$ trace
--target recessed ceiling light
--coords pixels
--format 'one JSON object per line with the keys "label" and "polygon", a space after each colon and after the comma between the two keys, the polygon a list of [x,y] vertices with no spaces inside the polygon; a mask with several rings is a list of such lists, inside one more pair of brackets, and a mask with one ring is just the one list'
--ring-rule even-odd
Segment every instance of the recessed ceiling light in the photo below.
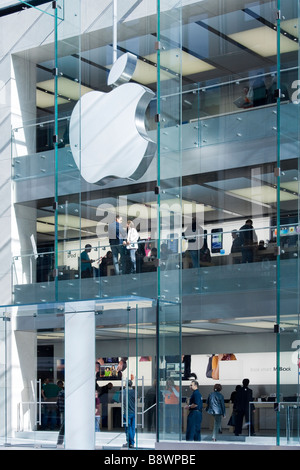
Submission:
{"label": "recessed ceiling light", "polygon": [[[277,54],[277,32],[273,30],[266,26],[256,28],[236,33],[229,35],[229,37],[244,46],[262,56],[265,57],[273,56]],[[285,53],[298,50],[298,45],[292,40],[282,35],[280,37],[280,52]]]}

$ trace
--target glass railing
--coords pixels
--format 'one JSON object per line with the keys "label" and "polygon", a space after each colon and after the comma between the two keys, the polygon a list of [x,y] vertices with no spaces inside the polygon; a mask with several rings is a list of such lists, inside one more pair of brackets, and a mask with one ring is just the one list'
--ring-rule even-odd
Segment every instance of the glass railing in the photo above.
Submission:
{"label": "glass railing", "polygon": [[254,444],[256,440],[258,443],[260,438],[264,438],[264,442],[265,444],[269,438],[269,445],[276,445],[279,436],[280,441],[280,445],[300,445],[300,404],[296,396],[294,401],[284,401],[276,402],[274,397],[270,398],[249,403],[249,413],[251,426],[248,426],[249,436],[254,433],[254,437],[250,438]]}
{"label": "glass railing", "polygon": [[[257,109],[255,108],[241,112],[239,111],[224,115],[206,118],[196,118],[187,123],[182,126],[182,146],[184,150],[220,144],[232,143],[234,142],[238,143],[268,138],[276,138],[276,105],[270,105]],[[54,175],[55,171],[53,150],[50,145],[34,153],[22,155],[17,155],[16,145],[14,145],[15,151],[13,152],[12,165],[12,171],[13,179],[18,181],[30,178],[37,178]],[[74,171],[78,172],[69,143],[65,144],[63,138],[58,148],[58,169],[59,173],[70,173]],[[174,143],[178,131],[176,126],[171,126],[162,130],[164,137],[164,146],[161,150],[165,155],[173,149]],[[293,104],[286,104],[284,108],[288,108],[285,114],[289,117],[284,121],[288,127],[289,119],[295,119],[297,110]],[[156,141],[156,131],[150,131],[148,135]],[[289,129],[289,138],[292,138],[291,133]],[[16,130],[13,137],[16,139]],[[37,128],[38,133],[40,124]]]}
{"label": "glass railing", "polygon": [[[53,137],[55,134],[55,124],[54,120],[43,121],[23,127],[12,129],[12,176],[14,180],[21,180],[34,177],[37,178],[47,176],[51,176],[55,174],[54,155],[53,151],[54,147]],[[57,172],[63,173],[77,170],[70,147],[69,140],[69,123],[70,117],[65,117],[58,120],[58,163]],[[31,140],[35,139],[35,152],[28,152],[28,146],[26,145],[29,135]]]}
{"label": "glass railing", "polygon": [[[216,79],[208,80],[183,87],[182,100],[182,122],[186,123],[192,120],[219,116],[233,112],[247,110],[263,106],[275,104],[277,100],[276,94],[277,82],[277,73],[275,70],[271,72],[249,75],[237,78],[232,76],[224,77],[220,80]],[[298,86],[298,67],[292,67],[281,70],[281,102],[295,101],[297,94],[296,90]],[[163,97],[165,100],[172,99],[171,95]]]}
{"label": "glass railing", "polygon": [[59,265],[55,268],[55,252],[51,251],[14,256],[12,260],[13,300],[14,305],[23,304],[41,303],[57,301],[67,301],[106,298],[127,296],[144,297],[146,292],[149,299],[149,291],[154,299],[157,295],[156,277],[152,275],[157,269],[157,255],[152,254],[145,251],[145,246],[150,245],[151,239],[146,243],[138,242],[138,247],[135,251],[135,265],[133,264],[129,249],[122,245],[118,258],[119,275],[116,275],[116,259],[110,245],[92,246],[88,254],[91,263],[85,261],[87,257],[85,250],[75,249],[58,251],[57,256]]}
{"label": "glass railing", "polygon": [[[62,250],[57,253],[58,267],[54,266],[54,251],[14,256],[12,262],[12,272],[14,304],[24,304],[37,302],[68,301],[83,299],[93,299],[127,295],[144,297],[146,291],[148,298],[157,298],[157,270],[159,265],[161,275],[160,280],[162,289],[161,294],[168,300],[177,301],[172,297],[174,274],[181,271],[182,295],[207,295],[217,293],[242,293],[248,291],[275,291],[278,282],[277,257],[278,249],[275,238],[270,237],[275,233],[276,227],[263,227],[255,230],[255,239],[250,246],[233,243],[234,237],[240,232],[213,232],[194,236],[190,235],[176,238],[167,238],[161,241],[160,250],[160,261],[157,257],[157,240],[139,241],[135,256],[135,267],[128,251],[125,247],[118,258],[120,275],[116,275],[115,259],[109,245],[92,247],[89,256],[94,262],[88,265],[88,270],[81,260],[82,249]],[[282,294],[286,289],[289,293],[289,300],[293,299],[292,292],[297,291],[299,246],[298,227],[291,225],[282,228],[288,234],[281,237],[280,254],[280,287]]]}

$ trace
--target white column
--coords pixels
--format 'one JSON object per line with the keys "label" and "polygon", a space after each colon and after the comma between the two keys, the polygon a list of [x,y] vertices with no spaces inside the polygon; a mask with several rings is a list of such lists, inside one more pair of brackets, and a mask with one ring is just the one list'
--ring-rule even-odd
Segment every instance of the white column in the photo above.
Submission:
{"label": "white column", "polygon": [[7,347],[10,351],[8,353],[7,373],[8,375],[7,379],[8,421],[8,437],[12,433],[18,430],[20,424],[22,429],[27,430],[36,430],[36,424],[35,418],[36,384],[37,372],[36,368],[37,338],[36,332],[20,331],[16,331],[15,316],[11,322],[7,322]]}
{"label": "white column", "polygon": [[93,450],[95,447],[95,386],[95,317],[94,312],[83,312],[78,313],[69,313],[65,314],[65,448],[68,450]]}

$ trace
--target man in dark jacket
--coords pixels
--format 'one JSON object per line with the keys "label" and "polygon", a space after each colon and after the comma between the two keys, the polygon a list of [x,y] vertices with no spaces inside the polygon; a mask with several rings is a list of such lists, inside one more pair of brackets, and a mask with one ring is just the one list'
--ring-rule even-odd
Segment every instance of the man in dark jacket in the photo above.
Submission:
{"label": "man in dark jacket", "polygon": [[[121,274],[120,267],[120,263],[122,266],[122,270],[124,270],[125,258],[125,254],[126,250],[123,244],[127,237],[127,234],[125,230],[122,225],[122,217],[117,214],[115,221],[108,226],[108,233],[109,241],[111,248],[115,273],[117,275]],[[120,260],[118,259],[120,254]]]}
{"label": "man in dark jacket", "polygon": [[254,246],[257,241],[257,237],[253,227],[253,223],[251,219],[247,219],[245,223],[239,230],[239,236],[241,244],[242,256],[242,263],[252,263],[254,256]]}
{"label": "man in dark jacket", "polygon": [[254,409],[254,404],[249,405],[250,402],[253,402],[253,395],[252,390],[248,387],[249,383],[249,379],[244,379],[242,383],[242,387],[237,390],[236,394],[235,403],[237,415],[236,418],[235,435],[238,436],[242,431],[242,427],[244,416],[245,418],[245,424],[250,426],[250,434],[254,436],[254,429],[252,416]]}

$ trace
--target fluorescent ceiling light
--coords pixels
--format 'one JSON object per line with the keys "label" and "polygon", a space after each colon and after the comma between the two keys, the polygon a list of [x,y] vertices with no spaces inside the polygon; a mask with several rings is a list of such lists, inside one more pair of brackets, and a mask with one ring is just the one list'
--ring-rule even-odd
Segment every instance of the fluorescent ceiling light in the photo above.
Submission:
{"label": "fluorescent ceiling light", "polygon": [[[66,98],[69,98],[76,101],[82,96],[88,92],[93,91],[91,88],[82,85],[78,82],[64,77],[58,77],[58,94]],[[55,92],[55,84],[54,79],[49,80],[37,83],[37,87],[50,92],[53,93]]]}
{"label": "fluorescent ceiling light", "polygon": [[[71,100],[78,101],[80,97],[89,92],[94,90],[90,88],[82,85],[78,82],[69,79],[64,77],[58,77],[58,87],[57,91],[58,95],[58,104],[64,104]],[[55,83],[53,79],[37,83],[37,107],[44,108],[54,106]]]}
{"label": "fluorescent ceiling light", "polygon": [[[227,194],[237,196],[255,202],[267,204],[274,203],[277,201],[277,192],[276,188],[273,188],[269,186],[258,186],[256,187],[244,188],[233,190],[226,192]],[[280,191],[280,200],[285,201],[298,199],[298,195],[293,195],[288,192]]]}
{"label": "fluorescent ceiling light", "polygon": [[299,181],[292,181],[294,182],[280,183],[280,187],[287,189],[290,191],[297,193],[299,193],[300,186],[298,185],[300,184]]}
{"label": "fluorescent ceiling light", "polygon": [[[145,85],[149,84],[154,83],[157,81],[157,68],[154,66],[146,62],[141,61],[143,60],[138,60],[137,63],[135,71],[133,75],[132,79],[137,82]],[[160,73],[160,78],[162,81],[165,80],[169,80],[175,77],[170,73],[166,72],[162,69]]]}
{"label": "fluorescent ceiling light", "polygon": [[[230,38],[241,44],[251,50],[264,57],[273,56],[277,54],[277,31],[273,30],[266,26],[256,28],[229,35]],[[299,47],[297,42],[290,39],[280,34],[280,52],[283,53],[294,51],[297,51]]]}
{"label": "fluorescent ceiling light", "polygon": [[[39,108],[45,108],[54,107],[55,103],[55,99],[54,95],[50,93],[46,93],[40,90],[36,90],[36,106]],[[57,101],[58,105],[68,103],[68,100],[60,97],[58,97]]]}
{"label": "fluorescent ceiling light", "polygon": [[[148,85],[157,81],[157,67],[144,61],[138,58],[135,70],[131,79],[139,83],[144,85]],[[163,70],[161,70],[160,77],[161,80],[169,80],[175,77],[174,75]],[[112,68],[112,64],[106,66],[109,70]],[[156,55],[153,62],[156,63]]]}
{"label": "fluorescent ceiling light", "polygon": [[294,36],[297,38],[299,37],[298,18],[293,18],[295,19],[286,20],[282,20],[280,24],[280,28],[285,31]]}
{"label": "fluorescent ceiling light", "polygon": [[101,329],[101,330],[97,329],[97,333],[99,334],[103,332],[104,332],[105,335],[106,333],[126,335],[135,335],[133,336],[145,335],[152,336],[156,334],[156,332],[155,328],[151,329],[138,328],[138,329],[134,327],[129,327],[129,328],[125,326],[124,328],[105,328]]}
{"label": "fluorescent ceiling light", "polygon": [[[186,52],[179,49],[173,49],[165,51],[161,51],[160,56],[160,62],[161,66],[174,72],[179,74],[182,69],[182,75],[188,75],[202,72],[214,69],[215,67],[200,59]],[[157,59],[157,54],[152,54],[145,57],[147,59],[155,63]]]}
{"label": "fluorescent ceiling light", "polygon": [[[174,49],[166,51],[161,51],[160,58],[161,69],[160,72],[160,80],[163,81],[173,79],[175,78],[174,73],[179,75],[180,73],[184,76],[202,72],[214,69],[215,67],[198,58],[179,49]],[[138,59],[135,71],[132,78],[136,82],[146,85],[157,81],[157,67],[147,62],[155,64],[157,63],[157,54],[155,53],[145,56],[145,61]],[[110,69],[112,65],[106,66]]]}
{"label": "fluorescent ceiling light", "polygon": [[263,329],[274,330],[274,323],[266,321],[261,321],[249,322],[246,321],[242,322],[234,322],[234,325],[251,328]]}
{"label": "fluorescent ceiling light", "polygon": [[182,333],[185,334],[196,335],[202,333],[211,333],[211,330],[209,329],[198,328],[182,327],[181,330]]}
{"label": "fluorescent ceiling light", "polygon": [[[75,229],[77,230],[96,226],[96,221],[86,219],[77,217],[72,215],[58,215],[58,230],[71,229]],[[37,231],[40,233],[46,233],[53,232],[55,228],[55,220],[53,216],[44,217],[37,219]]]}

